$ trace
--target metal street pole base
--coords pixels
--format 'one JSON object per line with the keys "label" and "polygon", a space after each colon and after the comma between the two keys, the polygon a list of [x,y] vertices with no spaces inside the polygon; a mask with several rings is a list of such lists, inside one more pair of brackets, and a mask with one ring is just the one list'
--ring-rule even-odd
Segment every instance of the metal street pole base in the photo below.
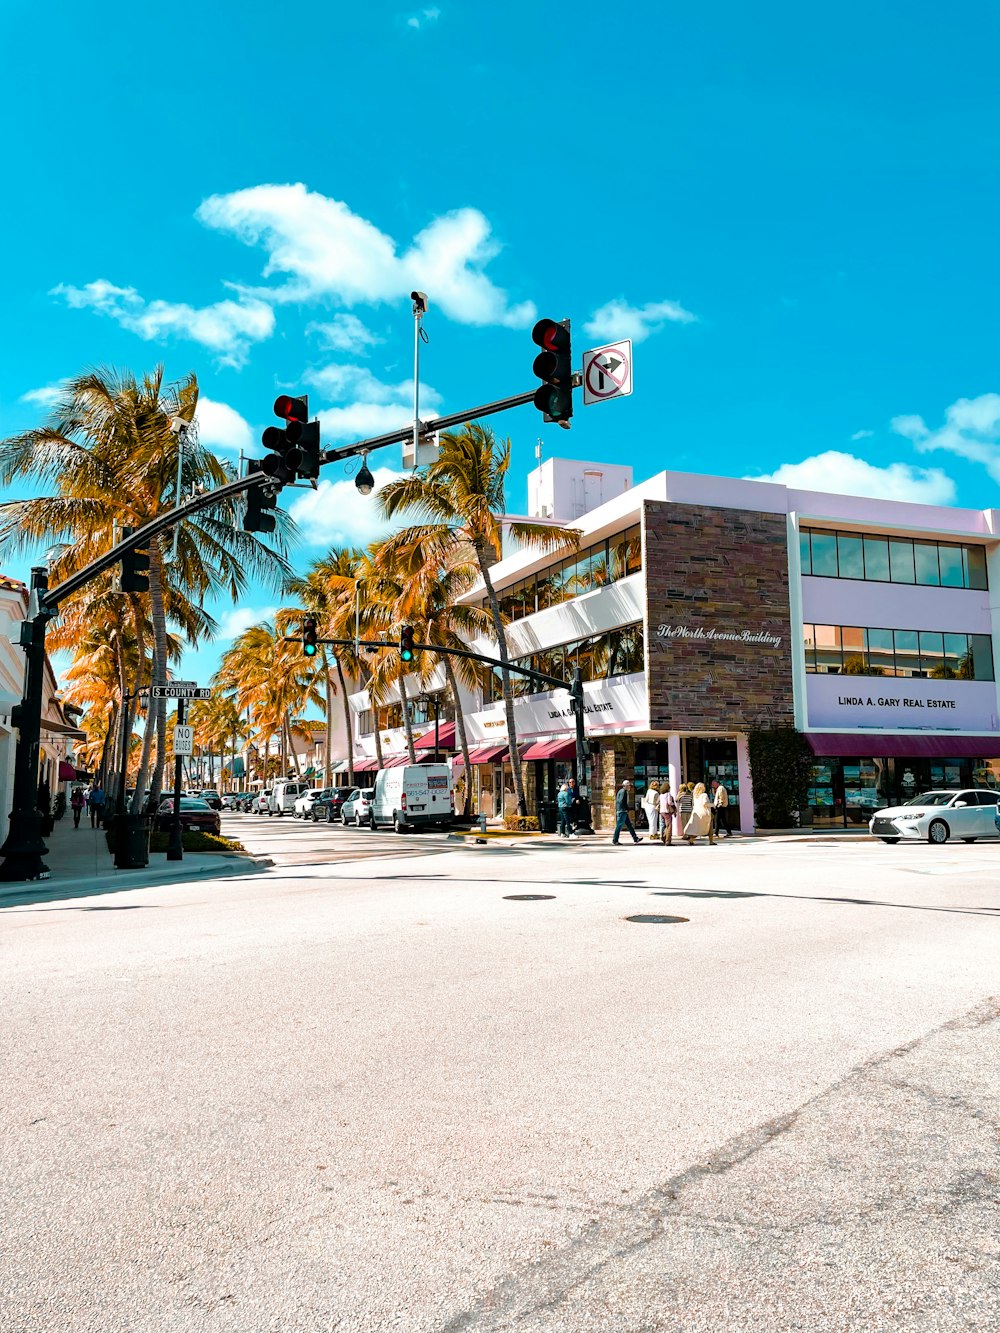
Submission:
{"label": "metal street pole base", "polygon": [[0,882],[26,882],[49,879],[51,873],[37,852],[16,853],[8,852],[0,869]]}
{"label": "metal street pole base", "polygon": [[48,878],[51,873],[41,858],[49,851],[42,837],[42,815],[37,809],[11,813],[11,830],[0,851],[5,860],[0,868],[0,882],[22,882]]}

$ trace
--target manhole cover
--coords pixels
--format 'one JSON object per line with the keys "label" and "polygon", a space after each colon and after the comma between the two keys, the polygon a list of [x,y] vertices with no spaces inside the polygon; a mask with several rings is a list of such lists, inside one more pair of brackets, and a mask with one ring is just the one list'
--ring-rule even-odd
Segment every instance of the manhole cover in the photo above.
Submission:
{"label": "manhole cover", "polygon": [[639,914],[626,917],[625,920],[630,922],[648,924],[665,924],[684,923],[689,921],[689,919],[681,916],[646,914]]}
{"label": "manhole cover", "polygon": [[527,901],[550,900],[555,898],[555,895],[541,894],[518,894],[516,895],[505,895],[503,900],[514,901]]}

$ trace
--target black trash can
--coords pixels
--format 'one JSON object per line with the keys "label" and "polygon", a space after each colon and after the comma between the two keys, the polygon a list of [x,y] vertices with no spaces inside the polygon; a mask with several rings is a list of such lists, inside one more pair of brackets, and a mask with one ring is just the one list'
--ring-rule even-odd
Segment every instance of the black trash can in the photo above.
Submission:
{"label": "black trash can", "polygon": [[557,806],[555,802],[542,800],[539,804],[539,828],[542,833],[555,833],[557,829]]}
{"label": "black trash can", "polygon": [[141,815],[126,814],[116,816],[114,825],[115,839],[115,867],[122,869],[144,868],[149,862],[149,827],[145,817]]}

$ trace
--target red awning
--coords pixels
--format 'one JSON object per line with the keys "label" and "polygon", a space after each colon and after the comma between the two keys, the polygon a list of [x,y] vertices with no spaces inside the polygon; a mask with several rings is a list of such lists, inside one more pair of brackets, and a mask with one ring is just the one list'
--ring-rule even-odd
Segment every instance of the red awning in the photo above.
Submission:
{"label": "red awning", "polygon": [[545,741],[531,743],[521,756],[522,760],[567,759],[573,758],[575,754],[575,740],[564,740]]}
{"label": "red awning", "polygon": [[360,761],[356,761],[354,765],[354,770],[355,774],[360,773],[376,771],[378,767],[377,761],[373,759],[365,759]]}
{"label": "red awning", "polygon": [[804,733],[814,755],[826,757],[877,757],[910,758],[930,757],[951,758],[973,757],[990,758],[1000,757],[1000,735],[976,736],[886,734],[861,732],[857,733]]}
{"label": "red awning", "polygon": [[77,771],[75,766],[64,759],[59,761],[58,772],[58,779],[60,782],[65,781],[77,781]]}
{"label": "red awning", "polygon": [[409,762],[409,758],[408,754],[404,753],[405,754],[392,756],[386,759],[384,766],[386,769],[405,765]]}
{"label": "red awning", "polygon": [[503,745],[482,746],[470,749],[470,760],[473,765],[507,761],[509,757],[507,746]]}
{"label": "red awning", "polygon": [[[454,722],[444,722],[439,727],[438,748],[453,748],[456,726]],[[433,726],[430,731],[415,742],[415,749],[435,749],[434,731]]]}

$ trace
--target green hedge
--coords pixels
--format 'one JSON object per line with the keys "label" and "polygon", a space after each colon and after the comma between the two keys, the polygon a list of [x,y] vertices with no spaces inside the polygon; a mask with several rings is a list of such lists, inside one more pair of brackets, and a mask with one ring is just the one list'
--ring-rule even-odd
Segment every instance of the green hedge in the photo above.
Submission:
{"label": "green hedge", "polygon": [[[182,849],[188,852],[220,852],[227,851],[244,852],[245,848],[239,841],[194,830],[182,832]],[[149,853],[164,853],[168,850],[170,836],[168,832],[152,831],[149,838]],[[114,829],[113,824],[105,830],[105,834],[109,851],[114,855],[116,842]]]}
{"label": "green hedge", "polygon": [[793,727],[753,730],[748,734],[748,751],[756,824],[765,828],[788,828],[796,825],[798,813],[806,807],[814,758],[803,735]]}
{"label": "green hedge", "polygon": [[520,832],[539,832],[539,820],[537,816],[523,816],[516,814],[509,814],[504,817],[503,823],[506,830]]}

